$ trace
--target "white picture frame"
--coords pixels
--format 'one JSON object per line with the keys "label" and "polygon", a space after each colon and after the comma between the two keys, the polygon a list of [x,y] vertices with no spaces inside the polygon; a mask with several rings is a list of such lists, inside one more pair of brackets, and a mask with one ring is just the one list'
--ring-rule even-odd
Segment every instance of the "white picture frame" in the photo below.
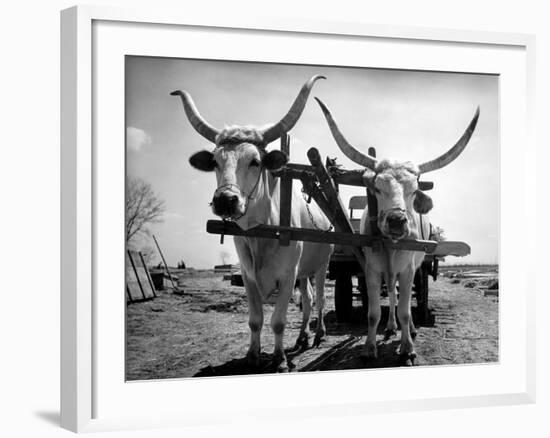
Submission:
{"label": "white picture frame", "polygon": [[[393,60],[380,58],[380,65],[393,68],[469,71],[467,59],[482,66],[475,71],[502,75],[501,140],[502,158],[501,162],[502,190],[530,205],[535,205],[535,175],[514,152],[513,145],[521,139],[521,152],[526,156],[533,152],[534,66],[535,39],[532,35],[465,31],[351,23],[285,20],[268,17],[197,15],[190,11],[169,13],[155,10],[129,10],[103,7],[77,6],[63,11],[61,15],[61,85],[62,90],[61,173],[61,426],[75,432],[187,425],[245,420],[250,417],[263,418],[275,406],[288,417],[344,415],[362,415],[379,412],[528,403],[535,402],[535,309],[530,305],[535,293],[535,278],[532,267],[519,258],[535,246],[534,238],[527,236],[520,243],[506,238],[519,220],[535,223],[535,209],[519,208],[512,220],[501,215],[501,355],[499,364],[491,365],[375,371],[384,382],[407,379],[414,372],[414,381],[425,382],[425,388],[411,387],[408,393],[377,391],[370,372],[304,374],[285,376],[263,376],[125,383],[121,371],[104,360],[111,353],[117,357],[124,350],[120,330],[103,321],[124,320],[122,288],[120,304],[105,311],[106,300],[97,298],[104,283],[120,277],[103,275],[101,253],[109,240],[118,242],[116,232],[122,232],[122,221],[101,216],[119,201],[123,191],[124,169],[119,160],[124,143],[113,153],[117,158],[111,160],[103,153],[98,153],[98,142],[109,128],[102,124],[106,102],[97,90],[108,89],[114,96],[112,128],[123,133],[125,124],[115,127],[124,93],[120,85],[120,70],[125,53],[183,57],[211,56],[207,45],[175,48],[163,42],[169,32],[198,32],[204,39],[231,32],[234,38],[248,38],[251,59],[277,61],[277,54],[255,55],[254,40],[299,38],[320,41],[333,38],[352,44],[382,44],[424,51],[425,57],[413,62],[400,57]],[[368,394],[351,391],[342,399],[313,397],[277,405],[291,386],[313,391],[322,378],[329,387],[360,382],[372,389]],[[475,392],[472,388],[436,388],[438,379],[444,379],[451,373],[456,377],[484,381]],[[246,395],[258,384],[275,389],[272,404],[256,405]],[[191,405],[168,408],[180,391],[195,395]],[[163,400],[148,407],[149,416],[135,410],[128,400]],[[433,51],[456,50],[455,60],[447,56],[433,57]],[[221,409],[222,404],[237,397],[239,408]],[[147,44],[138,38],[145,28],[148,34]],[[517,346],[515,354],[505,345],[509,341]],[[216,391],[219,402],[206,403]],[[298,54],[289,53],[289,62],[297,62]],[[116,334],[107,340],[104,334],[107,329]],[[117,73],[111,78],[107,66],[112,66]],[[517,296],[511,300],[507,290],[514,290]],[[514,163],[516,170],[512,179],[509,170]],[[502,209],[513,208],[504,199]],[[132,48],[124,47],[128,39],[132,41]],[[239,55],[228,54],[229,59],[239,59]],[[123,38],[128,31],[136,38]],[[118,187],[109,193],[105,187]],[[234,393],[237,383],[241,394]],[[102,81],[113,82],[103,87]]]}

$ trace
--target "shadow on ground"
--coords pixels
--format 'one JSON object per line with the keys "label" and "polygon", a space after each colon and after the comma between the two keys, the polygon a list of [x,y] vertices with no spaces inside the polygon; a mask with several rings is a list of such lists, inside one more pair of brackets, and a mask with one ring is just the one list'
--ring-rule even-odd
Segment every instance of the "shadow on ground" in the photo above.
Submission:
{"label": "shadow on ground", "polygon": [[[348,336],[344,340],[326,349],[323,353],[307,363],[296,367],[296,363],[301,355],[315,347],[310,346],[306,348],[296,347],[285,351],[291,372],[297,372],[374,368],[398,367],[402,365],[398,354],[400,334],[378,342],[378,359],[367,359],[361,357],[367,333],[365,321],[366,317],[361,308],[354,308],[350,323],[338,323],[335,312],[330,310],[325,316],[326,336]],[[194,377],[199,377],[274,373],[276,370],[272,363],[272,354],[262,352],[260,359],[260,367],[251,367],[247,362],[246,358],[233,359],[220,365],[214,366],[210,365],[201,369]],[[390,309],[386,306],[382,306],[381,320],[376,334],[383,336]],[[316,321],[312,321],[310,327],[311,332],[314,333],[316,326]]]}
{"label": "shadow on ground", "polygon": [[[331,311],[326,314],[324,319],[327,330],[327,335],[343,335],[347,334],[356,335],[362,335],[366,336],[367,332],[367,315],[360,306],[352,309],[351,319],[349,323],[338,323],[335,311]],[[433,327],[435,323],[435,319],[431,311],[427,322],[421,325],[417,322],[419,319],[416,307],[412,307],[411,311],[415,327]],[[381,318],[377,330],[377,334],[383,334],[388,320],[389,312],[389,306],[381,306]],[[313,321],[310,327],[314,331],[316,321]],[[400,324],[397,317],[396,318],[399,329],[400,329]]]}
{"label": "shadow on ground", "polygon": [[41,419],[45,422],[55,426],[59,426],[60,424],[60,413],[57,411],[39,411],[34,413],[36,416]]}

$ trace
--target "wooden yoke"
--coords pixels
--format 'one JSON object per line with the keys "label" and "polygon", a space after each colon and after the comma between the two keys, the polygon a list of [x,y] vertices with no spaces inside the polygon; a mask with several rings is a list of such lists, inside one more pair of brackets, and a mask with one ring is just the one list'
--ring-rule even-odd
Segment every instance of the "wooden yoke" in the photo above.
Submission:
{"label": "wooden yoke", "polygon": [[[236,224],[231,222],[215,220],[208,220],[207,225],[207,233],[277,239],[281,246],[288,246],[291,240],[297,240],[326,243],[331,243],[350,246],[361,267],[365,268],[365,258],[361,247],[383,247],[431,253],[437,248],[437,242],[422,240],[405,240],[395,243],[388,239],[383,239],[381,235],[369,236],[355,233],[339,195],[337,184],[341,184],[365,187],[362,178],[364,170],[354,170],[350,171],[336,167],[332,168],[330,161],[326,164],[330,169],[330,173],[322,162],[319,152],[316,148],[310,148],[307,154],[311,165],[289,163],[281,169],[271,172],[276,177],[281,178],[280,187],[279,225],[260,225],[245,231]],[[330,229],[320,229],[316,226],[310,229],[291,227],[292,191],[292,179],[300,179],[303,185],[303,191],[309,196],[308,203],[313,198],[332,224]],[[287,134],[281,137],[281,150],[290,156],[290,138]],[[421,189],[429,190],[433,184],[426,182]],[[369,211],[376,212],[376,207],[369,204]],[[331,231],[334,226],[337,231]]]}
{"label": "wooden yoke", "polygon": [[[307,153],[308,158],[318,179],[320,185],[320,189],[326,198],[325,206],[318,203],[325,214],[331,221],[338,232],[350,233],[353,236],[354,231],[350,221],[345,212],[345,208],[340,198],[335,185],[329,173],[323,164],[319,151],[315,148],[310,148]],[[365,267],[365,260],[363,252],[360,246],[352,246],[352,251],[363,270]]]}

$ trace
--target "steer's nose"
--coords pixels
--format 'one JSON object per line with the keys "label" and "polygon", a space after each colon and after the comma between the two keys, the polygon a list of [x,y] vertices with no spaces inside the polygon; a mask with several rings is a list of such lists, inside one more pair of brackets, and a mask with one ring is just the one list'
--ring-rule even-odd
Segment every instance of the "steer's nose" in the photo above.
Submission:
{"label": "steer's nose", "polygon": [[212,200],[215,214],[223,216],[224,215],[230,215],[234,213],[236,208],[238,204],[238,196],[230,194],[221,193],[220,195],[214,196],[213,201]]}
{"label": "steer's nose", "polygon": [[401,230],[402,228],[405,224],[407,220],[407,218],[404,214],[396,213],[392,213],[394,214],[389,214],[387,218],[388,226],[390,230]]}

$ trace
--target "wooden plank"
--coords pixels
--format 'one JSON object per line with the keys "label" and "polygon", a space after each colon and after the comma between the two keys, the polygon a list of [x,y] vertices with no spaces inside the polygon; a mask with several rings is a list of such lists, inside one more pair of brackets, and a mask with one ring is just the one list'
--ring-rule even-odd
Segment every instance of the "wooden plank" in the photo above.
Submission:
{"label": "wooden plank", "polygon": [[438,243],[437,247],[434,252],[434,255],[444,257],[449,255],[459,257],[463,257],[470,254],[471,250],[470,246],[464,242],[454,241],[442,241]]}
{"label": "wooden plank", "polygon": [[281,145],[281,151],[285,153],[289,158],[290,156],[290,136],[287,134],[283,134],[280,139]]}
{"label": "wooden plank", "polygon": [[152,299],[156,297],[153,284],[148,272],[141,253],[135,251],[127,250],[126,267],[126,288],[129,302],[142,301]]}
{"label": "wooden plank", "polygon": [[207,223],[207,232],[213,234],[223,234],[240,236],[279,239],[281,232],[289,232],[291,241],[308,241],[322,243],[338,244],[359,247],[372,246],[376,240],[380,240],[382,245],[386,248],[416,251],[420,251],[430,253],[437,247],[437,242],[424,240],[414,240],[404,239],[395,243],[388,239],[377,239],[367,235],[356,233],[323,231],[319,230],[291,227],[286,227],[266,225],[262,225],[246,230],[241,229],[236,223],[217,220],[209,220]]}
{"label": "wooden plank", "polygon": [[[286,227],[290,226],[291,220],[292,196],[293,177],[284,170],[280,178],[280,213],[279,222],[280,226]],[[285,133],[281,138],[281,150],[289,156],[290,156],[290,137]],[[290,241],[290,237],[288,233],[284,232],[280,234],[279,243],[282,246],[288,246]]]}
{"label": "wooden plank", "polygon": [[329,171],[333,179],[337,184],[342,185],[347,185],[363,187],[364,185],[362,176],[365,170],[347,170],[336,168],[330,168]]}
{"label": "wooden plank", "polygon": [[[323,164],[319,152],[316,148],[310,148],[307,153],[310,162],[321,185],[321,189],[326,197],[331,209],[324,214],[330,215],[334,210],[332,222],[338,232],[345,233],[354,234],[354,230],[349,218],[345,212],[345,207],[339,196],[337,189],[330,175]],[[365,269],[365,258],[361,246],[368,246],[366,245],[352,245],[352,251],[362,268]]]}
{"label": "wooden plank", "polygon": [[[289,163],[286,168],[286,175],[294,179],[300,179],[305,193],[307,194],[318,204],[329,220],[332,224],[334,214],[325,196],[317,183],[317,178],[311,165],[305,165],[301,164]],[[280,177],[285,173],[282,171],[278,171],[273,174]]]}
{"label": "wooden plank", "polygon": [[334,225],[339,232],[353,232],[353,229],[349,220],[345,212],[346,210],[344,205],[339,196],[331,177],[323,164],[319,152],[316,148],[310,148],[307,153],[309,159],[311,163],[319,182],[321,189],[330,205],[334,210]]}
{"label": "wooden plank", "polygon": [[309,172],[313,173],[313,169],[311,165],[296,163],[287,163],[286,168],[292,170],[294,170],[298,172]]}
{"label": "wooden plank", "polygon": [[148,282],[154,297],[156,297],[155,288],[150,274],[142,254],[143,253],[139,252],[139,256],[147,276]]}
{"label": "wooden plank", "polygon": [[169,269],[162,252],[160,247],[155,236],[153,234],[153,238],[160,255],[164,266],[168,275],[169,278],[172,284],[173,289],[176,290],[178,289],[176,285],[173,280],[172,276]]}
{"label": "wooden plank", "polygon": [[147,270],[147,268],[143,266],[139,260],[139,255],[134,259],[135,265],[135,272],[136,276],[139,280],[143,291],[144,299],[153,299],[156,295],[154,291],[154,287],[149,281]]}
{"label": "wooden plank", "polygon": [[[327,156],[325,160],[325,167],[327,170],[332,167],[337,167],[336,164],[336,158],[332,159],[331,159]],[[328,172],[331,177],[335,189],[339,194],[339,184],[332,178],[332,174],[329,172]]]}
{"label": "wooden plank", "polygon": [[[331,176],[335,184],[364,187],[364,183],[362,177],[365,169],[348,170],[341,168],[327,168],[327,170]],[[303,172],[314,173],[314,168],[310,165],[295,163],[288,163],[284,168],[273,172],[273,176],[280,176],[284,173],[294,179],[300,179]],[[423,191],[428,191],[434,188],[434,183],[430,181],[418,181],[419,189]]]}
{"label": "wooden plank", "polygon": [[127,302],[132,303],[130,302],[142,301],[144,298],[138,282],[137,282],[133,268],[129,260],[126,269],[126,280],[127,298]]}
{"label": "wooden plank", "polygon": [[127,249],[128,262],[126,268],[126,282],[132,298],[132,301],[138,301],[147,298],[143,289],[143,286],[139,277],[136,270],[136,264],[133,255],[135,252]]}
{"label": "wooden plank", "polygon": [[133,301],[131,293],[128,286],[128,282],[126,285],[127,297],[127,302],[131,302]]}
{"label": "wooden plank", "polygon": [[287,163],[283,168],[278,170],[272,171],[273,176],[280,177],[284,174],[289,176],[294,179],[300,179],[303,173],[307,173],[314,174],[313,168],[309,165],[300,164],[292,163]]}

